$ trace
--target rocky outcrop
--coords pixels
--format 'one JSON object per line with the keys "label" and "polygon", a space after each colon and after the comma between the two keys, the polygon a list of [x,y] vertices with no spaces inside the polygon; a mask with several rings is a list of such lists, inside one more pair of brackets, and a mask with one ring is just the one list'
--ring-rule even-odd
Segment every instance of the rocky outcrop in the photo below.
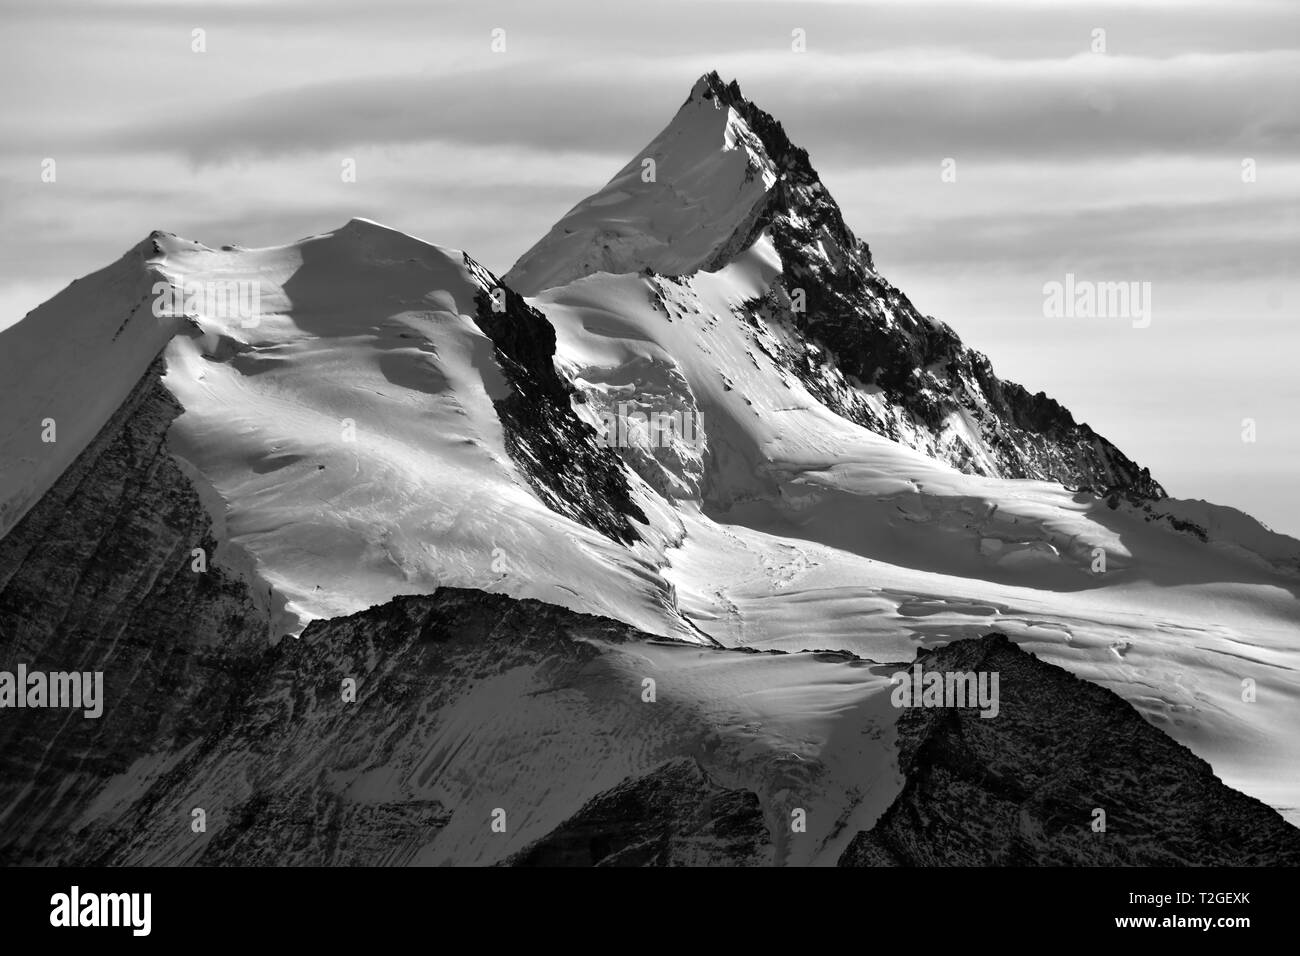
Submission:
{"label": "rocky outcrop", "polygon": [[857,834],[840,859],[840,866],[891,865],[932,866],[1239,866],[1300,864],[1300,832],[1264,803],[1224,786],[1206,762],[1150,724],[1118,696],[1020,650],[1003,635],[993,634],[918,654],[923,671],[993,673],[999,674],[999,704],[996,716],[983,718],[975,708],[911,707],[902,710],[898,723],[899,765],[907,781],[899,795],[873,827]]}
{"label": "rocky outcrop", "polygon": [[630,544],[639,538],[633,520],[645,525],[648,519],[632,497],[619,455],[597,443],[594,430],[576,417],[571,404],[577,391],[555,371],[556,331],[545,317],[466,254],[466,264],[487,290],[497,290],[498,299],[489,291],[481,291],[476,298],[476,324],[495,345],[497,359],[512,388],[510,395],[493,402],[506,434],[507,451],[543,502],[551,509],[580,522],[621,543]]}
{"label": "rocky outcrop", "polygon": [[[49,841],[60,839],[106,780],[155,747],[182,748],[209,731],[246,680],[247,648],[262,649],[270,635],[267,601],[255,598],[246,580],[215,561],[218,543],[198,492],[166,449],[166,430],[182,410],[160,381],[161,361],[156,361],[110,420],[43,497],[0,542],[0,670],[103,672],[103,715],[97,719],[64,709],[7,709],[0,714],[0,861],[18,863],[41,859]],[[204,570],[196,571],[194,549],[202,549]]]}
{"label": "rocky outcrop", "polygon": [[507,861],[513,866],[749,866],[771,864],[771,841],[757,794],[746,790],[728,790],[717,785],[694,759],[685,757],[670,761],[649,774],[628,781],[595,797],[564,824]]}
{"label": "rocky outcrop", "polygon": [[372,803],[353,802],[327,788],[304,786],[293,790],[271,789],[260,791],[233,808],[229,824],[218,831],[206,845],[200,862],[206,865],[279,866],[295,863],[319,866],[400,866],[410,864],[415,853],[445,826],[451,814],[436,800],[414,800]]}

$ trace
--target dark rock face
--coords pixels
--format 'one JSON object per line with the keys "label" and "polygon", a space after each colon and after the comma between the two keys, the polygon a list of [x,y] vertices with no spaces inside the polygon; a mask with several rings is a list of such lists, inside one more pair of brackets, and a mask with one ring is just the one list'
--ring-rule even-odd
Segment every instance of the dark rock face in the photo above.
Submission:
{"label": "dark rock face", "polygon": [[328,790],[306,787],[293,790],[261,791],[234,809],[232,823],[214,835],[200,862],[247,866],[283,866],[289,860],[324,866],[399,866],[409,864],[415,852],[447,824],[449,813],[435,800],[415,800],[370,804],[352,802]]}
{"label": "dark rock face", "polygon": [[[264,602],[255,601],[245,580],[212,561],[218,544],[196,490],[165,449],[166,431],[182,410],[160,381],[161,363],[156,361],[104,428],[48,492],[0,542],[0,670],[103,672],[104,712],[97,720],[63,709],[6,709],[0,721],[0,863],[18,863],[41,859],[42,848],[65,833],[96,789],[147,751],[160,745],[184,747],[216,722],[245,679],[243,650],[265,646],[270,624]],[[193,548],[205,549],[207,571],[192,571]]]}
{"label": "dark rock face", "polygon": [[[761,140],[780,177],[749,221],[747,231],[725,246],[708,267],[717,269],[768,229],[784,267],[775,289],[746,307],[752,322],[784,323],[803,335],[771,356],[801,380],[824,404],[843,416],[888,437],[909,443],[968,472],[1008,478],[1038,478],[1104,493],[1115,491],[1134,499],[1165,497],[1163,488],[1118,449],[1047,396],[996,378],[985,355],[965,347],[950,326],[919,313],[906,296],[876,273],[870,250],[844,223],[839,207],[821,182],[805,150],[792,144],[778,121],[743,97],[737,83],[724,84],[714,72],[701,93],[733,108]],[[943,435],[944,421],[955,412],[971,418],[993,461],[956,435]],[[889,409],[882,415],[867,401],[862,389],[880,389]],[[797,290],[802,291],[804,308],[795,310]]]}
{"label": "dark rock face", "polygon": [[[538,602],[446,587],[429,596],[401,597],[352,616],[311,623],[300,637],[250,651],[241,666],[242,686],[233,700],[222,687],[194,689],[198,702],[218,711],[205,735],[181,751],[164,738],[138,744],[154,767],[117,782],[112,810],[45,842],[30,858],[43,864],[400,865],[437,838],[455,809],[425,795],[429,773],[415,774],[452,708],[482,682],[509,673],[539,673],[541,686],[558,689],[580,684],[579,675],[600,653],[589,641],[616,643],[650,637],[625,625]],[[199,834],[190,827],[194,808],[205,810],[207,831]],[[346,701],[340,687],[348,677],[355,681],[355,700]],[[375,792],[364,782],[377,778],[388,781]]]}
{"label": "dark rock face", "polygon": [[595,797],[561,826],[506,862],[515,866],[751,866],[771,864],[771,842],[757,794],[746,790],[730,790],[717,786],[693,758],[678,758],[639,778],[629,780]]}
{"label": "dark rock face", "polygon": [[551,509],[572,518],[621,543],[630,544],[639,538],[632,519],[646,525],[647,517],[633,500],[618,454],[597,444],[595,432],[574,414],[570,403],[576,390],[556,372],[553,359],[556,349],[555,331],[546,318],[466,254],[466,265],[478,276],[485,289],[498,288],[504,297],[504,309],[496,311],[491,293],[483,290],[476,298],[476,323],[494,344],[498,360],[512,388],[512,394],[493,402],[505,430],[507,450],[543,502]]}
{"label": "dark rock face", "polygon": [[[840,866],[903,865],[1239,866],[1300,864],[1300,832],[1263,803],[1224,786],[1207,763],[1151,725],[1117,695],[1026,654],[999,633],[919,654],[924,671],[998,672],[1000,707],[996,717],[984,718],[973,708],[904,708],[899,719],[899,765],[907,780],[900,794],[870,831],[859,832],[841,857]],[[1093,830],[1097,809],[1105,812],[1105,832]]]}

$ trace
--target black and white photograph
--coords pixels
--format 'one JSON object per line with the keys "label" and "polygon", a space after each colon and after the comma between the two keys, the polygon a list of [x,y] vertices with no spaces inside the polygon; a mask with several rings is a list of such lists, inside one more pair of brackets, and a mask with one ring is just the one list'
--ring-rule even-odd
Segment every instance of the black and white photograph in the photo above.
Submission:
{"label": "black and white photograph", "polygon": [[[5,0],[0,19],[0,923],[79,943],[218,939],[174,894],[248,892],[225,917],[308,897],[327,909],[390,892],[457,910],[457,894],[743,895],[744,899],[936,899],[958,884],[984,906],[1033,891],[1073,901],[1040,916],[1056,935],[1241,945],[1290,921],[1262,887],[1300,862],[1300,10],[1296,0],[366,0]],[[510,869],[679,868],[681,876],[533,879]],[[815,869],[832,873],[698,878],[687,871]],[[1029,914],[1002,938],[1034,938]]]}

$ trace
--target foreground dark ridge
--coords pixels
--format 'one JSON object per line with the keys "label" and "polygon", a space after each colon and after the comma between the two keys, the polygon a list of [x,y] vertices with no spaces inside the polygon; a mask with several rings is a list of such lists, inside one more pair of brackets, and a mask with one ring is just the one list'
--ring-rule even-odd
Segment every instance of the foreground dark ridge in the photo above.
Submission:
{"label": "foreground dark ridge", "polygon": [[[243,690],[249,675],[243,670],[265,648],[271,625],[267,589],[218,558],[219,542],[197,488],[166,450],[165,435],[182,408],[161,382],[162,362],[157,359],[94,440],[0,542],[0,670],[103,672],[105,705],[102,717],[91,721],[54,709],[0,709],[0,863],[44,861],[50,845],[63,839],[108,779],[151,750],[185,747],[210,731],[227,701]],[[195,548],[207,556],[207,571],[193,571]]]}
{"label": "foreground dark ridge", "polygon": [[[989,720],[970,709],[904,709],[898,723],[900,768],[907,778],[904,789],[874,827],[855,836],[839,865],[1112,866],[1294,866],[1300,863],[1300,832],[1264,803],[1224,786],[1206,762],[1150,724],[1117,695],[1024,652],[1000,633],[918,654],[925,670],[991,672],[1000,674],[1000,712]],[[1104,811],[1105,832],[1093,828]]]}
{"label": "foreground dark ridge", "polygon": [[[109,709],[77,751],[63,754],[99,766],[99,757],[114,757],[73,800],[62,801],[57,828],[45,820],[6,826],[0,863],[119,865],[140,864],[401,865],[437,837],[454,810],[422,795],[418,782],[401,782],[427,754],[431,739],[443,732],[449,709],[491,682],[539,669],[554,691],[579,686],[599,652],[589,641],[620,643],[649,637],[626,625],[533,601],[445,587],[429,597],[401,597],[358,614],[310,624],[300,638],[244,647],[173,688],[200,707],[207,723],[198,737],[177,738],[165,727],[143,734],[132,716]],[[4,754],[5,793],[20,794],[27,784],[38,785],[19,805],[56,794],[59,781],[32,772],[13,747]],[[35,748],[54,738],[67,713],[30,710],[27,731]],[[111,649],[104,640],[86,649],[109,674],[134,664],[134,648]],[[204,810],[206,829],[200,833],[190,826],[195,807]],[[355,681],[355,701],[345,701],[340,690],[345,677]],[[392,778],[378,793],[366,791],[365,780]],[[504,693],[493,697],[502,709],[519,704]],[[142,708],[153,696],[139,692],[129,698]],[[81,816],[98,798],[101,811]]]}
{"label": "foreground dark ridge", "polygon": [[[93,729],[54,756],[83,765],[70,792],[32,756],[57,737],[65,712],[27,711],[27,747],[13,739],[3,755],[8,817],[0,860],[9,864],[403,865],[437,856],[454,861],[495,862],[501,841],[487,827],[502,790],[482,791],[477,779],[490,772],[513,794],[509,808],[515,822],[535,814],[560,821],[508,861],[525,865],[768,865],[800,834],[780,832],[785,810],[764,805],[772,784],[766,760],[731,765],[725,784],[712,776],[709,755],[720,734],[696,710],[640,704],[638,679],[611,666],[607,649],[655,640],[627,625],[538,602],[448,587],[429,596],[402,597],[347,617],[311,623],[300,640],[244,641],[172,675],[167,694],[205,716],[203,725],[143,720],[146,695],[130,695],[133,707],[109,707]],[[898,719],[905,789],[877,824],[853,840],[842,863],[880,863],[1273,865],[1300,862],[1300,834],[1269,808],[1224,786],[1205,763],[1147,723],[1118,697],[1020,651],[998,634],[921,654],[926,667],[1000,671],[1000,713],[991,720],[963,710],[902,710]],[[583,733],[490,717],[526,705],[529,697],[578,705]],[[141,647],[104,637],[89,640],[85,653],[108,673],[140,665]],[[622,784],[567,783],[561,768],[587,766],[593,751],[633,769]],[[816,769],[800,781],[798,797],[816,797]],[[1107,832],[1091,830],[1096,806],[1107,811]],[[207,816],[202,833],[189,826],[196,808]],[[342,699],[340,684],[355,679],[355,700]],[[750,658],[744,653],[690,648],[691,652]]]}
{"label": "foreground dark ridge", "polygon": [[[914,708],[899,711],[899,759],[907,779],[903,791],[871,830],[858,833],[840,858],[839,866],[1288,866],[1300,863],[1300,832],[1263,803],[1224,786],[1205,762],[1147,722],[1120,697],[1020,650],[999,633],[917,654],[924,670],[999,673],[1000,705],[997,717],[981,718],[976,709]],[[562,826],[509,861],[515,865],[689,865],[706,855],[713,864],[760,865],[769,858],[773,834],[758,828],[757,793],[719,788],[693,761],[678,761],[598,795]],[[1094,830],[1098,810],[1105,811],[1105,831]]]}

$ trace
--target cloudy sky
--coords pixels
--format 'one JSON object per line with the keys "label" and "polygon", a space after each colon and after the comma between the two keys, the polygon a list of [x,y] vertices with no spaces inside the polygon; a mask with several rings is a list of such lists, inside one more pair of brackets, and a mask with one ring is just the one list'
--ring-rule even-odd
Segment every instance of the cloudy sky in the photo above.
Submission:
{"label": "cloudy sky", "polygon": [[[0,328],[10,324],[75,278],[107,264],[156,227],[210,244],[282,244],[364,216],[472,255],[502,273],[572,205],[604,183],[664,126],[701,73],[714,68],[781,121],[810,157],[886,276],[992,358],[998,373],[1053,396],[1151,470],[1172,494],[1241,506],[1274,527],[1300,537],[1300,323],[1300,3],[1295,0],[781,2],[777,0],[560,0],[544,3],[451,0],[192,0],[0,0]],[[1070,274],[1094,282],[1151,282],[1152,324],[1144,329],[1125,319],[1045,317],[1043,286]],[[492,30],[505,30],[505,52],[491,51]],[[791,50],[794,29],[806,34],[806,52]],[[1243,420],[1253,419],[1257,441],[1243,442]],[[955,160],[956,181],[942,181],[944,160]],[[340,176],[345,159],[356,162],[355,183]]]}

